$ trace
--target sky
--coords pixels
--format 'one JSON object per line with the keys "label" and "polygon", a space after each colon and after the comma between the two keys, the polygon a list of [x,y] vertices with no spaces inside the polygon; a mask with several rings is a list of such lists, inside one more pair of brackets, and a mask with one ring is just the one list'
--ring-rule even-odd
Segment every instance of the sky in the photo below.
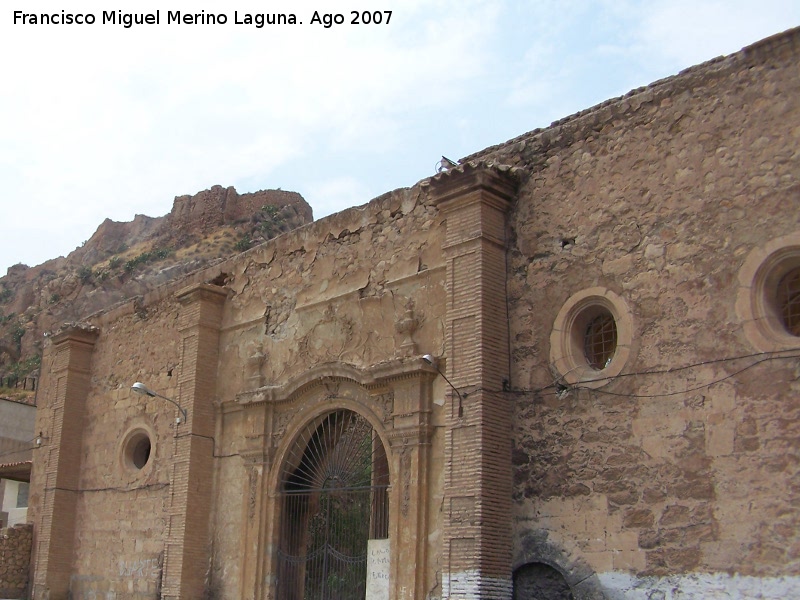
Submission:
{"label": "sky", "polygon": [[[278,188],[302,193],[318,219],[433,175],[442,155],[455,160],[720,55],[730,54],[762,38],[800,25],[800,3],[796,0],[301,0],[116,0],[9,1],[0,10],[0,120],[0,180],[3,188],[0,275],[18,262],[32,266],[68,253],[88,240],[105,218],[130,222],[137,213],[158,217],[170,212],[174,197],[198,192],[214,185],[234,186],[239,193]],[[29,15],[95,15],[94,24],[31,24]],[[258,15],[293,14],[298,23],[258,27]],[[160,23],[124,26],[119,15],[156,13]],[[195,24],[166,22],[176,13],[200,16]],[[343,23],[326,26],[326,15],[341,15]],[[118,23],[103,22],[103,11],[114,11]],[[352,24],[353,12],[363,20],[364,11],[373,23]]]}

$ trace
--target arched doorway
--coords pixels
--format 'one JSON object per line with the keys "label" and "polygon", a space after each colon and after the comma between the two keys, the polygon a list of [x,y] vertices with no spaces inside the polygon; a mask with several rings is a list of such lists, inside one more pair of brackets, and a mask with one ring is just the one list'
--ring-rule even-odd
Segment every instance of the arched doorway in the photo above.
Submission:
{"label": "arched doorway", "polygon": [[544,563],[532,562],[521,566],[514,571],[513,578],[513,600],[573,600],[572,591],[563,574],[556,569]]}
{"label": "arched doorway", "polygon": [[365,600],[367,579],[367,555],[369,540],[388,538],[388,495],[389,473],[387,457],[382,443],[369,422],[359,414],[349,410],[336,410],[311,421],[300,433],[289,451],[281,472],[280,484],[281,516],[278,552],[277,597],[286,600]]}

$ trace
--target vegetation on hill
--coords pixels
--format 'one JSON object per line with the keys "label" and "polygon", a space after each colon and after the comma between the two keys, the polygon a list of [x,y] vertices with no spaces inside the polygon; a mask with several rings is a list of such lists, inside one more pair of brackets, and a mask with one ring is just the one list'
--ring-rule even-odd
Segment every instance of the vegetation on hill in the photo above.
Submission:
{"label": "vegetation on hill", "polygon": [[156,218],[139,215],[132,222],[118,223],[106,220],[89,240],[66,257],[58,257],[34,268],[15,264],[0,281],[0,378],[22,378],[38,374],[45,333],[67,322],[77,321],[126,299],[140,295],[158,286],[263,242],[312,220],[311,209],[297,193],[274,190],[238,195],[234,189],[216,186],[195,195],[176,197],[171,214]]}

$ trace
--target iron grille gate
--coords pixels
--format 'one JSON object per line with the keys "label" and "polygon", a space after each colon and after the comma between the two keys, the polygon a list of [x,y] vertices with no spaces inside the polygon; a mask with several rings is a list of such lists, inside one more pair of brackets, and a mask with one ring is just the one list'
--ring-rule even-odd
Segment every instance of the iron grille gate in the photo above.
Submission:
{"label": "iron grille gate", "polygon": [[282,489],[281,533],[278,551],[277,597],[283,600],[364,600],[366,592],[368,539],[388,538],[388,463],[383,446],[367,420],[352,411],[341,410],[331,413],[307,426],[293,446],[282,471]]}

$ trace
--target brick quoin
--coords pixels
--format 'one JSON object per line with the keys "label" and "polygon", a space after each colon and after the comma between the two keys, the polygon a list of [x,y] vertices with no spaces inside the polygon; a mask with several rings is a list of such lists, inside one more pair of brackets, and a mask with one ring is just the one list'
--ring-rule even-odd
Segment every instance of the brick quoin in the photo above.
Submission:
{"label": "brick quoin", "polygon": [[164,568],[162,595],[164,599],[197,598],[204,594],[209,558],[209,523],[211,515],[212,493],[214,412],[213,405],[219,342],[219,330],[226,293],[220,287],[205,284],[182,291],[178,296],[182,306],[179,327],[184,344],[179,379],[179,401],[188,413],[188,422],[176,428],[173,480]]}
{"label": "brick quoin", "polygon": [[451,381],[461,390],[463,414],[449,412],[447,422],[447,447],[445,488],[444,545],[447,561],[442,577],[443,598],[511,598],[511,438],[511,408],[501,392],[509,376],[508,327],[505,306],[505,216],[515,195],[516,183],[508,173],[466,169],[460,172],[446,175],[433,185],[434,200],[447,220],[447,231],[443,248],[447,266],[448,297],[446,327],[448,343],[448,368]]}
{"label": "brick quoin", "polygon": [[34,460],[32,494],[39,498],[40,508],[34,522],[34,570],[33,590],[36,598],[48,593],[51,598],[66,598],[69,592],[73,558],[77,499],[81,464],[82,433],[85,420],[85,398],[88,393],[92,364],[92,354],[98,333],[96,329],[73,326],[66,328],[53,337],[43,356],[43,363],[53,365],[50,374],[56,385],[45,389],[50,393],[37,395],[38,406],[36,430],[49,432],[47,446],[35,449],[37,453],[47,453],[47,462]]}

